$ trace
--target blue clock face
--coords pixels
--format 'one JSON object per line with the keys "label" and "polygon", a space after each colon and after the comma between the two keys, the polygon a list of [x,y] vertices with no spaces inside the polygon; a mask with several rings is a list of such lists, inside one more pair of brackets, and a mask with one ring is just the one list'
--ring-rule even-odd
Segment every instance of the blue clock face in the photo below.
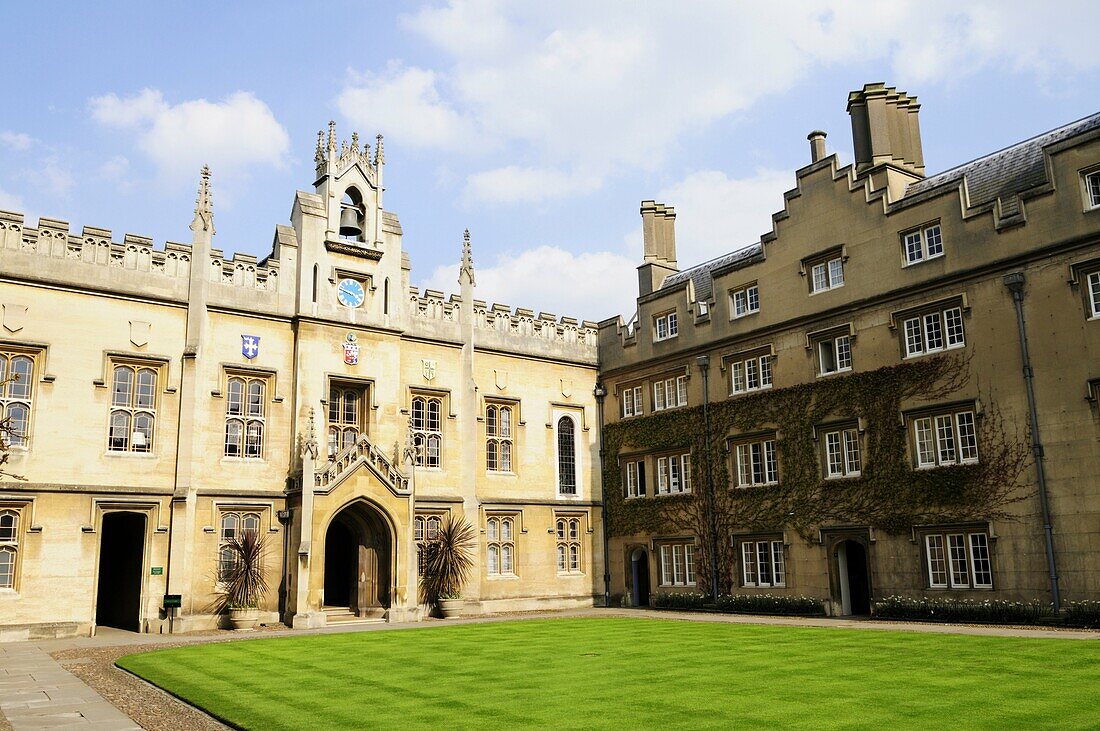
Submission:
{"label": "blue clock face", "polygon": [[365,297],[365,291],[362,283],[353,279],[342,279],[338,285],[338,301],[344,306],[350,308],[357,308],[363,304]]}

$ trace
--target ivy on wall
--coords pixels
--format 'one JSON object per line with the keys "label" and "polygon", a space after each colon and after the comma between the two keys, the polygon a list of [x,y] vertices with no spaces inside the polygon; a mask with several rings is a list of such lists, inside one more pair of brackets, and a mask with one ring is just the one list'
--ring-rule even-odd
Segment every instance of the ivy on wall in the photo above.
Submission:
{"label": "ivy on wall", "polygon": [[[699,538],[694,559],[701,586],[709,585],[711,560],[708,536],[711,511],[717,532],[720,591],[729,591],[735,557],[728,536],[735,532],[776,531],[788,528],[808,539],[818,526],[830,524],[866,525],[896,535],[915,525],[1006,518],[1009,505],[1029,497],[1019,489],[1019,478],[1031,460],[1025,436],[1007,426],[995,404],[986,398],[977,422],[979,463],[917,470],[910,460],[906,427],[901,418],[901,404],[915,399],[931,405],[959,393],[969,381],[969,359],[958,355],[944,355],[738,397],[710,404],[709,444],[702,405],[620,421],[605,428],[604,483],[610,536],[693,534]],[[672,449],[691,449],[692,493],[653,497],[656,479],[647,479],[647,498],[624,499],[619,454],[642,454]],[[774,430],[780,471],[778,484],[745,488],[733,487],[728,437]],[[861,476],[824,480],[821,444],[815,436],[815,424],[858,419],[863,428]],[[707,448],[712,480],[707,481]],[[711,387],[722,388],[720,378]]]}

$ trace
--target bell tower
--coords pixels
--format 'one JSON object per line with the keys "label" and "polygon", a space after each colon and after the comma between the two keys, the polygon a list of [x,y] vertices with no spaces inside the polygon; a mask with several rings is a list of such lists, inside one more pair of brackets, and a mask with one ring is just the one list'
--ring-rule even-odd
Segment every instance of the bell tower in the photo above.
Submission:
{"label": "bell tower", "polygon": [[300,194],[294,218],[302,246],[301,255],[299,309],[302,313],[364,325],[400,327],[402,307],[401,289],[402,273],[401,229],[397,217],[383,209],[383,171],[385,163],[382,136],[378,134],[373,152],[369,143],[361,143],[358,132],[338,143],[335,122],[329,122],[327,131],[318,131],[315,149],[315,195]]}

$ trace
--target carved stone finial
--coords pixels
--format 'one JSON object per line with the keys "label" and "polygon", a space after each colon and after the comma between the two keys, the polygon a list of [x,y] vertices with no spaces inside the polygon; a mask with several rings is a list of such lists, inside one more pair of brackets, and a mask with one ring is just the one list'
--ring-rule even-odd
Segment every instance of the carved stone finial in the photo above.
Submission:
{"label": "carved stone finial", "polygon": [[357,132],[353,132],[351,138],[351,149],[355,154],[359,154],[360,150],[359,143],[359,136]]}
{"label": "carved stone finial", "polygon": [[383,141],[383,136],[379,133],[376,137],[376,143],[374,163],[375,167],[385,164],[384,156]]}
{"label": "carved stone finial", "polygon": [[341,142],[340,151],[340,156],[342,157],[346,155],[348,151],[348,144],[346,139]]}
{"label": "carved stone finial", "polygon": [[211,235],[215,233],[213,225],[212,198],[209,184],[211,175],[208,165],[204,165],[201,171],[200,180],[193,219],[190,228],[193,232],[208,231]]}
{"label": "carved stone finial", "polygon": [[303,447],[303,456],[307,453],[315,459],[319,456],[319,446],[316,438],[315,417],[315,410],[312,406],[309,411],[308,424],[306,438]]}
{"label": "carved stone finial", "polygon": [[314,158],[316,163],[321,163],[324,159],[324,133],[320,129],[317,134],[317,141],[315,151],[315,156]]}
{"label": "carved stone finial", "polygon": [[468,277],[471,286],[475,283],[473,260],[469,229],[464,230],[463,241],[462,257],[461,261],[459,280],[460,285],[464,283],[463,279]]}
{"label": "carved stone finial", "polygon": [[334,155],[336,150],[335,120],[330,120],[328,127],[328,131],[327,148],[330,155]]}

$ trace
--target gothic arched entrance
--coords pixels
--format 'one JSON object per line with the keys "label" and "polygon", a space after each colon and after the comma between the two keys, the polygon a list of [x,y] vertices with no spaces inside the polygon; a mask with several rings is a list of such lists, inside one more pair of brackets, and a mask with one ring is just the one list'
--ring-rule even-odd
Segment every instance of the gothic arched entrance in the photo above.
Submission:
{"label": "gothic arched entrance", "polygon": [[360,501],[350,504],[339,511],[329,524],[325,537],[324,584],[324,609],[343,609],[358,617],[379,616],[390,606],[391,596],[393,549],[394,542],[393,533],[384,517],[377,509],[365,502]]}

